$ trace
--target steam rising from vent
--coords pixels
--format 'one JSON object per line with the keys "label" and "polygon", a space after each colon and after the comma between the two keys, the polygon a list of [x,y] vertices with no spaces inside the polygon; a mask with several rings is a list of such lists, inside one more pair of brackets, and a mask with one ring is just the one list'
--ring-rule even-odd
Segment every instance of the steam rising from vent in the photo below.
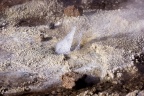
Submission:
{"label": "steam rising from vent", "polygon": [[57,54],[68,54],[70,51],[72,44],[75,32],[76,32],[76,26],[72,28],[71,31],[72,32],[69,32],[65,38],[59,42],[57,43],[56,48],[55,50]]}

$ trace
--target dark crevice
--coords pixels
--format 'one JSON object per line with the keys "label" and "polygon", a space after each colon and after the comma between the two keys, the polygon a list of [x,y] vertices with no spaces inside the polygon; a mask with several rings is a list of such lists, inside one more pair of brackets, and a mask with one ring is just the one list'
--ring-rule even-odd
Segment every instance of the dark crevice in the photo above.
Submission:
{"label": "dark crevice", "polygon": [[17,27],[21,27],[21,26],[25,27],[26,26],[31,27],[35,26],[44,25],[46,24],[46,20],[44,18],[34,17],[33,18],[31,17],[32,18],[20,19],[15,26]]}
{"label": "dark crevice", "polygon": [[66,53],[64,56],[64,59],[62,60],[66,61],[70,59],[70,55],[69,57]]}

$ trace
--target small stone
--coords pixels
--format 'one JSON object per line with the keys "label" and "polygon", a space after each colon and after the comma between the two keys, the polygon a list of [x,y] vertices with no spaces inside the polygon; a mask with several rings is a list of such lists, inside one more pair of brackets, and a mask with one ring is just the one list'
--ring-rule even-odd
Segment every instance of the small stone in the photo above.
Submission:
{"label": "small stone", "polygon": [[56,95],[56,91],[55,91],[50,92],[54,95],[55,93]]}
{"label": "small stone", "polygon": [[106,93],[104,92],[102,92],[97,95],[99,96],[106,96]]}
{"label": "small stone", "polygon": [[68,6],[68,7],[64,9],[64,14],[68,16],[75,16],[73,17],[81,16],[83,13],[83,9],[74,5],[70,6]]}
{"label": "small stone", "polygon": [[117,77],[120,78],[122,75],[122,73],[117,73]]}
{"label": "small stone", "polygon": [[23,91],[29,92],[31,89],[29,87],[27,87],[23,89],[25,90]]}
{"label": "small stone", "polygon": [[89,92],[87,93],[91,96],[93,95],[93,92]]}
{"label": "small stone", "polygon": [[82,87],[86,84],[85,80],[87,76],[86,75],[75,72],[69,72],[63,75],[62,76],[62,86],[67,89],[70,89]]}

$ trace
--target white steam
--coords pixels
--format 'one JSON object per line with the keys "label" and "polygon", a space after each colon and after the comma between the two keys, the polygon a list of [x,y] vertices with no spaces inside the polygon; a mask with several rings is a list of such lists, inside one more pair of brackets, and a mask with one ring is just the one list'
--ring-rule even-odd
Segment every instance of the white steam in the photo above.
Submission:
{"label": "white steam", "polygon": [[76,31],[76,26],[72,28],[71,32],[69,32],[65,38],[59,42],[57,43],[56,48],[55,50],[57,54],[68,54],[70,51],[72,44],[74,35]]}

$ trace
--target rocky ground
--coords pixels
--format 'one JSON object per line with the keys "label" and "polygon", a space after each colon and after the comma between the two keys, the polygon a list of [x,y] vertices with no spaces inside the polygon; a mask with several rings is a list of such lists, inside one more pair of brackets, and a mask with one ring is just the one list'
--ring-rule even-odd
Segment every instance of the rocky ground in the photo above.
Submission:
{"label": "rocky ground", "polygon": [[[143,0],[0,0],[0,79],[0,96],[11,96],[144,96],[144,57],[143,53],[144,49],[144,17],[143,19],[144,11]],[[57,54],[65,51],[65,48],[69,48],[70,45],[69,54]],[[56,49],[58,42],[62,42],[59,50],[57,52]],[[76,32],[72,35],[72,28],[76,28]],[[72,46],[70,43],[72,39]]]}

